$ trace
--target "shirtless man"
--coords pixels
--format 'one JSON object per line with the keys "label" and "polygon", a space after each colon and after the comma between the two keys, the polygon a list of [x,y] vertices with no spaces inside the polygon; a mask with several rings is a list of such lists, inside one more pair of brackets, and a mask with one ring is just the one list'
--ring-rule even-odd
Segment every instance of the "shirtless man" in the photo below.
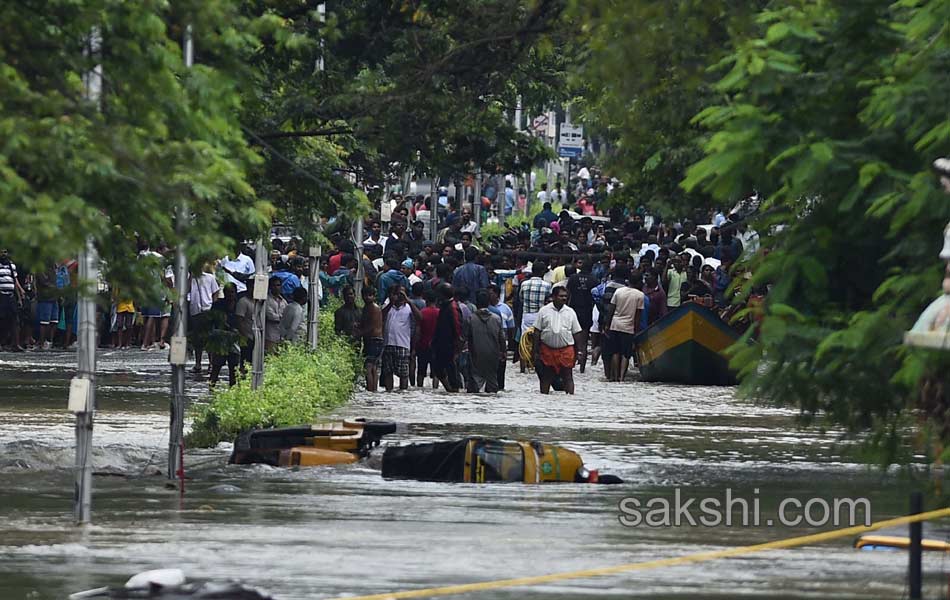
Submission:
{"label": "shirtless man", "polygon": [[365,286],[362,290],[364,305],[361,320],[360,333],[363,339],[363,344],[365,363],[366,391],[377,392],[379,380],[379,367],[381,362],[383,350],[383,318],[381,309],[376,303],[376,291],[370,286]]}

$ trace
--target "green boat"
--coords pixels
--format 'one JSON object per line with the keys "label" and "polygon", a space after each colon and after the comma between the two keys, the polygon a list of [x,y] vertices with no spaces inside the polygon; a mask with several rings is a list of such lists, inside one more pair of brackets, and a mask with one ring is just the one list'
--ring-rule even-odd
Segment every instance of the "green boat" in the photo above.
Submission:
{"label": "green boat", "polygon": [[735,374],[729,367],[729,361],[723,352],[738,340],[740,333],[725,323],[713,311],[697,303],[687,302],[669,313],[636,337],[641,381],[677,383],[695,385],[734,385],[736,381]]}

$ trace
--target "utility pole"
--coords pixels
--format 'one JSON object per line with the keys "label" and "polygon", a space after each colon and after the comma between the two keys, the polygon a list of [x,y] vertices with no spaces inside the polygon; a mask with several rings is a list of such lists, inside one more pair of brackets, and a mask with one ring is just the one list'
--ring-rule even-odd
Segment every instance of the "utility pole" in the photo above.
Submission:
{"label": "utility pole", "polygon": [[255,255],[255,272],[253,292],[253,298],[255,302],[253,321],[254,344],[252,356],[252,368],[251,389],[256,390],[262,385],[264,370],[264,351],[266,319],[266,302],[268,291],[268,281],[264,268],[264,263],[266,259],[266,252],[263,236],[258,240]]}
{"label": "utility pole", "polygon": [[475,172],[474,191],[474,196],[472,205],[475,219],[477,225],[481,226],[481,212],[482,207],[481,202],[481,178],[482,176],[480,168]]}
{"label": "utility pole", "polygon": [[[319,338],[319,302],[320,298],[319,269],[319,260],[322,253],[321,246],[310,246],[309,270],[308,277],[308,317],[307,338],[309,346],[312,350],[316,350]],[[320,3],[317,8],[320,23],[324,23],[326,19],[326,3]],[[322,53],[315,66],[315,71],[320,72],[324,70],[324,58]],[[313,219],[316,227],[320,230],[320,222],[319,215],[315,213]],[[321,51],[323,48],[323,42],[321,38]]]}
{"label": "utility pole", "polygon": [[316,350],[318,345],[319,337],[319,316],[320,286],[319,275],[320,257],[323,252],[320,245],[310,247],[309,271],[308,302],[309,307],[308,336],[307,338],[309,346],[312,350]]}
{"label": "utility pole", "polygon": [[354,224],[355,232],[355,240],[357,267],[357,275],[354,282],[354,290],[357,301],[361,301],[361,296],[364,278],[363,251],[363,217],[359,216]]}
{"label": "utility pole", "polygon": [[[79,255],[80,296],[78,302],[79,323],[78,331],[77,376],[71,381],[68,407],[75,415],[75,437],[76,443],[74,505],[74,515],[78,524],[88,524],[91,520],[92,472],[92,443],[95,406],[95,384],[97,335],[96,318],[96,296],[98,289],[98,255],[92,237],[87,237],[83,248]],[[100,99],[102,79],[101,65],[97,65],[84,76],[84,92],[86,99],[98,105]],[[100,52],[102,40],[98,28],[93,28],[87,48],[87,56],[94,57]]]}
{"label": "utility pole", "polygon": [[91,520],[92,466],[91,456],[95,405],[95,383],[97,338],[96,297],[98,286],[98,255],[92,239],[88,237],[79,258],[79,273],[81,292],[78,304],[79,317],[77,362],[78,372],[70,387],[70,408],[76,415],[75,431],[76,443],[76,480],[74,504],[74,513],[78,524],[88,524]]}
{"label": "utility pole", "polygon": [[431,189],[430,224],[429,231],[430,235],[429,239],[435,242],[438,231],[438,212],[439,206],[438,197],[439,199],[438,191],[439,177],[436,175],[432,175],[431,180]]}
{"label": "utility pole", "polygon": [[[178,240],[175,258],[175,278],[176,294],[174,330],[171,340],[170,361],[172,368],[172,388],[171,393],[167,478],[172,480],[178,477],[182,480],[182,493],[184,476],[183,463],[183,439],[184,417],[186,400],[184,391],[185,383],[185,366],[187,358],[187,330],[188,308],[187,296],[188,286],[188,272],[185,239],[189,217],[187,203],[184,196],[177,207],[176,227]],[[185,67],[189,69],[193,66],[193,46],[191,25],[187,25],[185,30],[183,42],[183,51]]]}
{"label": "utility pole", "polygon": [[[514,118],[514,126],[517,132],[522,132],[522,116],[523,112],[522,99],[522,95],[517,96]],[[522,173],[522,178],[524,181],[524,188],[526,192],[525,197],[524,212],[524,216],[527,217],[529,213],[529,207],[531,199],[531,195],[530,174]],[[517,176],[515,176],[515,184],[516,202],[521,190],[517,183]]]}

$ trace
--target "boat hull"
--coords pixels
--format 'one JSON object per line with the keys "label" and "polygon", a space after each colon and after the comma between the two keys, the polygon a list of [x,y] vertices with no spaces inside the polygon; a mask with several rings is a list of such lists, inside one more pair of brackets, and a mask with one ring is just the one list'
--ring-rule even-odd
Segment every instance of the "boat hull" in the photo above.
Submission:
{"label": "boat hull", "polygon": [[736,381],[735,374],[729,367],[729,361],[724,352],[730,346],[738,340],[740,334],[725,323],[712,311],[695,303],[687,303],[665,316],[637,337],[637,352],[640,368],[641,381],[676,383],[694,385],[734,385]]}

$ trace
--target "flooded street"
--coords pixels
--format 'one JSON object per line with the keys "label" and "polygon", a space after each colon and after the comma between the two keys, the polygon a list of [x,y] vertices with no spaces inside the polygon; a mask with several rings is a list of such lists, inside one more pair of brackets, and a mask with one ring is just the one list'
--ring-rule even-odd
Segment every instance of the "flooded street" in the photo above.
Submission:
{"label": "flooded street", "polygon": [[[543,486],[449,484],[383,480],[370,465],[298,470],[226,465],[229,448],[187,451],[188,491],[182,498],[151,470],[165,465],[168,421],[168,370],[160,353],[124,352],[100,357],[99,403],[94,436],[96,476],[93,485],[93,526],[83,530],[72,525],[73,417],[65,411],[70,354],[42,353],[0,356],[0,598],[65,598],[70,592],[123,582],[138,570],[180,566],[189,577],[238,580],[259,587],[284,600],[366,594],[584,569],[670,557],[812,533],[811,527],[625,527],[618,520],[622,498],[672,497],[677,486],[685,496],[723,498],[728,487],[734,497],[759,498],[764,512],[773,517],[782,498],[869,498],[873,521],[906,512],[907,493],[899,479],[872,471],[841,453],[834,435],[795,429],[794,412],[754,406],[734,398],[734,389],[632,383],[607,385],[599,368],[577,377],[577,396],[539,395],[535,376],[508,372],[508,391],[495,396],[449,395],[428,390],[393,394],[361,392],[338,416],[395,420],[402,426],[384,444],[453,438],[472,434],[560,443],[581,453],[587,466],[623,477],[623,485],[552,484]],[[905,592],[906,554],[899,552],[858,552],[848,540],[698,564],[460,596],[467,598],[570,598],[597,597],[896,598]],[[927,556],[924,565],[930,597],[945,593],[947,566],[940,557]],[[188,391],[199,398],[206,384],[194,380]]]}

